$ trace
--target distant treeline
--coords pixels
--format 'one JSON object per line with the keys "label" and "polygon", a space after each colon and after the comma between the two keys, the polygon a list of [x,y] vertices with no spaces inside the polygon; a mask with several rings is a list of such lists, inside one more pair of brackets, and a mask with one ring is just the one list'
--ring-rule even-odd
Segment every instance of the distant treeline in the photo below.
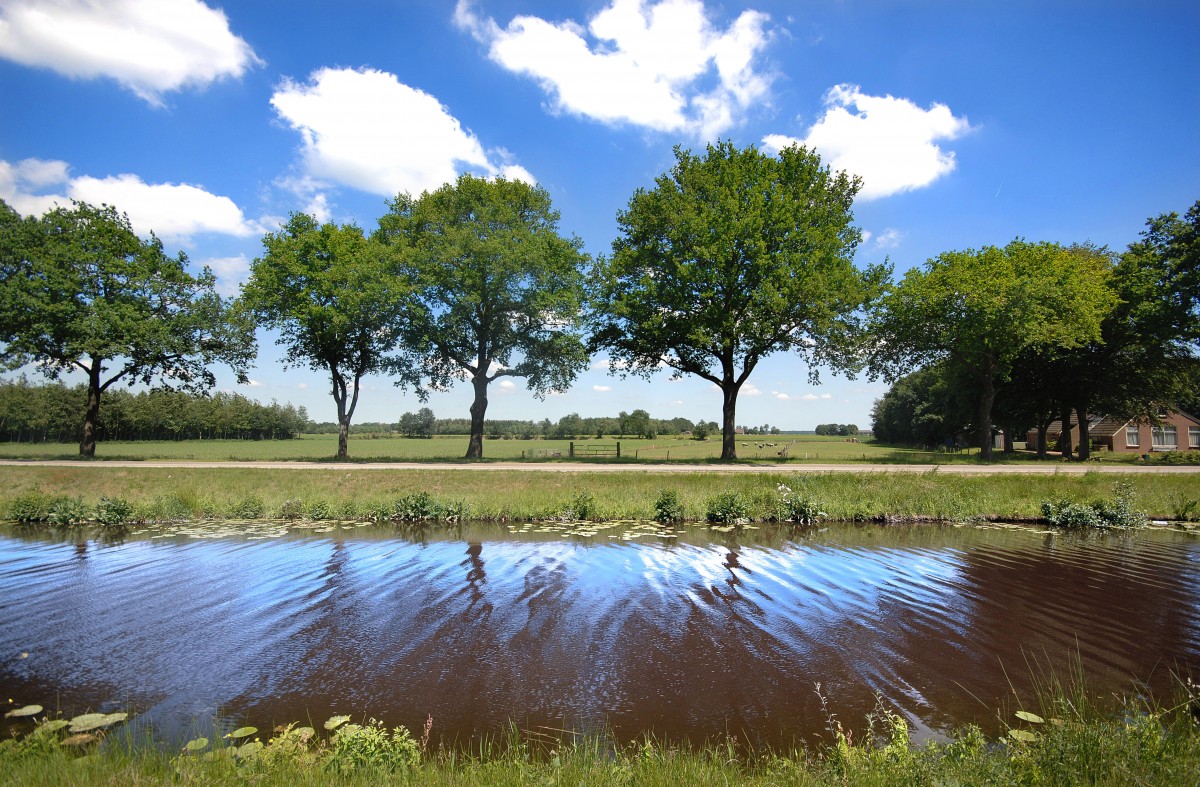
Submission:
{"label": "distant treeline", "polygon": [[[97,425],[97,438],[102,440],[267,439],[292,439],[305,432],[310,423],[305,408],[273,403],[265,405],[235,393],[219,393],[209,396],[159,390],[135,393],[123,388],[111,388],[103,394],[103,406]],[[58,384],[32,385],[23,377],[14,381],[0,381],[0,442],[73,442],[79,440],[87,398],[87,386]]]}
{"label": "distant treeline", "polygon": [[[525,420],[486,420],[485,435],[493,439],[577,439],[601,437],[641,437],[652,439],[660,435],[676,435],[693,432],[698,424],[686,418],[660,419],[651,418],[644,410],[636,410],[631,413],[622,412],[616,417],[582,417],[576,412],[563,417],[556,422],[549,419],[539,421]],[[396,423],[367,422],[350,425],[351,434],[384,433],[397,432],[409,437],[432,437],[436,435],[466,436],[470,434],[471,422],[465,418],[435,418],[429,408],[423,408],[417,413],[404,413]],[[311,433],[337,433],[337,424],[331,422],[310,424]],[[716,429],[715,423],[707,422],[709,429]]]}

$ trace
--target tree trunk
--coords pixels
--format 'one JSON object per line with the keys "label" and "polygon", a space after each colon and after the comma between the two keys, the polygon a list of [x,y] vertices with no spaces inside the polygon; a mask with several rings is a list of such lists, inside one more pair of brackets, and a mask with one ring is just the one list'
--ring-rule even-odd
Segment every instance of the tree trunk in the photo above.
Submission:
{"label": "tree trunk", "polygon": [[350,418],[344,415],[339,414],[338,439],[338,446],[336,458],[340,460],[348,459],[348,441],[350,422]]}
{"label": "tree trunk", "polygon": [[739,386],[731,381],[727,380],[722,387],[723,399],[722,447],[721,460],[736,460],[736,421],[735,416],[736,402]]}
{"label": "tree trunk", "polygon": [[1060,422],[1062,427],[1058,446],[1063,458],[1073,458],[1073,454],[1070,419],[1071,410],[1070,406],[1063,404],[1060,414]]}
{"label": "tree trunk", "polygon": [[1042,424],[1038,424],[1037,431],[1037,441],[1036,445],[1037,457],[1040,459],[1048,459],[1047,437],[1048,425]]}
{"label": "tree trunk", "polygon": [[483,440],[486,410],[488,405],[487,394],[488,379],[486,377],[486,369],[476,374],[472,381],[474,392],[474,400],[470,408],[471,420],[471,429],[469,443],[466,455],[466,459],[481,459],[483,455]]}
{"label": "tree trunk", "polygon": [[1077,407],[1076,411],[1079,422],[1080,434],[1078,448],[1078,458],[1081,462],[1090,459],[1090,432],[1087,417],[1087,410],[1083,407]]}
{"label": "tree trunk", "polygon": [[992,423],[991,416],[995,395],[994,376],[990,371],[983,378],[980,394],[977,417],[978,421],[977,432],[977,437],[980,447],[980,461],[993,461],[992,434]]}
{"label": "tree trunk", "polygon": [[1013,436],[1013,429],[1006,427],[1004,431],[1003,442],[1003,453],[1007,454],[1011,454],[1015,453],[1015,448]]}
{"label": "tree trunk", "polygon": [[98,361],[93,360],[92,366],[88,371],[88,384],[87,399],[82,434],[79,451],[80,457],[89,459],[94,458],[96,446],[95,434],[101,398],[100,365]]}

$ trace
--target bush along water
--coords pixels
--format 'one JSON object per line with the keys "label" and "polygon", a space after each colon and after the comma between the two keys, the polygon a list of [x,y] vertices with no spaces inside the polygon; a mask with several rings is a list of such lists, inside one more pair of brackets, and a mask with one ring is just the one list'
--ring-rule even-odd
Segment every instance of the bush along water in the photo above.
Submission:
{"label": "bush along water", "polygon": [[1148,519],[1144,511],[1135,508],[1135,494],[1129,482],[1118,482],[1114,487],[1114,496],[1107,500],[1098,500],[1091,504],[1070,502],[1065,500],[1043,501],[1042,506],[1043,516],[1050,525],[1068,528],[1136,528],[1145,526]]}

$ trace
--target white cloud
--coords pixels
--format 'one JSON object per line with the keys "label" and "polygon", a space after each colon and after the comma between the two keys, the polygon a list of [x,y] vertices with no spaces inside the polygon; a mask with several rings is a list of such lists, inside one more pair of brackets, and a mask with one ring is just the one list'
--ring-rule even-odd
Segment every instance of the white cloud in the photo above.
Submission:
{"label": "white cloud", "polygon": [[244,387],[257,388],[262,388],[267,387],[266,383],[253,379],[249,379],[244,383],[240,383],[238,384]]}
{"label": "white cloud", "polygon": [[899,247],[904,234],[894,228],[887,228],[877,236],[864,232],[863,237],[864,242],[869,242],[873,240],[874,247],[880,249],[893,249]]}
{"label": "white cloud", "polygon": [[777,399],[782,401],[786,401],[792,399],[790,395],[786,393],[777,391],[772,391],[771,394],[773,396]]}
{"label": "white cloud", "polygon": [[762,391],[756,387],[753,383],[747,382],[743,384],[740,390],[740,396],[758,396],[762,394]]}
{"label": "white cloud", "polygon": [[216,291],[223,296],[234,296],[238,294],[240,284],[244,283],[248,278],[250,266],[250,261],[244,254],[232,257],[211,258],[199,262],[201,264],[211,268],[217,279]]}
{"label": "white cloud", "polygon": [[[148,184],[135,175],[127,174],[98,178],[90,176],[71,177],[66,162],[27,159],[14,164],[0,160],[0,197],[16,210],[27,215],[39,215],[57,205],[68,206],[72,199],[97,205],[110,204],[128,215],[134,230],[144,236],[152,231],[165,241],[180,242],[197,233],[215,233],[243,237],[259,234],[264,230],[259,224],[249,220],[230,198],[213,194],[198,186],[187,184]],[[42,193],[49,188],[60,189],[62,193]]]}
{"label": "white cloud", "polygon": [[924,187],[953,170],[956,165],[954,152],[943,150],[937,142],[957,139],[973,129],[966,119],[955,117],[946,105],[935,103],[926,111],[907,99],[890,96],[869,96],[857,86],[844,84],[831,88],[825,95],[826,111],[802,139],[775,134],[763,138],[764,148],[773,151],[798,143],[817,150],[826,164],[836,171],[846,171],[864,179],[859,198],[870,200]]}
{"label": "white cloud", "polygon": [[202,87],[224,77],[239,78],[248,68],[262,63],[247,42],[232,33],[225,13],[196,0],[33,0],[0,0],[0,56],[26,66],[48,68],[73,79],[112,78],[153,105],[162,105],[162,93],[189,87]]}
{"label": "white cloud", "polygon": [[610,392],[614,389],[610,386],[604,385],[593,385],[593,391],[607,393],[605,392]]}
{"label": "white cloud", "polygon": [[296,387],[300,390],[308,390],[309,386],[307,383],[298,383]]}
{"label": "white cloud", "polygon": [[509,379],[503,379],[497,383],[502,393],[509,392],[516,390],[517,386],[515,382]]}
{"label": "white cloud", "polygon": [[302,135],[303,166],[310,190],[323,182],[337,183],[388,197],[404,191],[416,194],[433,190],[456,179],[461,171],[472,171],[488,177],[502,177],[537,182],[527,170],[511,162],[505,150],[489,155],[474,134],[467,130],[434,96],[400,82],[394,74],[370,69],[323,69],[314,72],[306,85],[287,80],[276,91],[270,100],[278,115]]}
{"label": "white cloud", "polygon": [[556,23],[534,16],[517,16],[504,28],[475,12],[469,0],[459,0],[454,21],[488,48],[489,57],[505,69],[534,79],[553,98],[555,110],[610,123],[627,123],[665,132],[684,132],[708,139],[737,124],[748,107],[764,102],[774,76],[758,68],[757,59],[771,39],[768,15],[747,9],[724,31],[713,25],[702,0],[614,0],[590,19],[586,27],[572,20]]}

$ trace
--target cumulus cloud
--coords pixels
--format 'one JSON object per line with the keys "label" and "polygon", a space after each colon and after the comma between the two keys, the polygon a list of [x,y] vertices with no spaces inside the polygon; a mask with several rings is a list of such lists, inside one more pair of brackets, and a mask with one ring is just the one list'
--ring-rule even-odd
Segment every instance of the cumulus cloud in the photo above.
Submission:
{"label": "cumulus cloud", "polygon": [[187,184],[148,184],[132,173],[100,178],[89,176],[71,177],[66,162],[26,159],[15,164],[0,160],[0,197],[16,210],[27,215],[39,215],[57,205],[67,206],[73,199],[97,205],[110,204],[127,214],[134,229],[139,235],[147,235],[152,231],[165,241],[180,242],[197,233],[215,233],[243,237],[259,234],[263,231],[259,224],[249,220],[230,198],[213,194],[199,186]]}
{"label": "cumulus cloud", "polygon": [[225,13],[196,0],[54,0],[0,0],[0,56],[26,66],[47,68],[71,78],[88,79],[103,77],[114,79],[150,104],[161,105],[164,92],[205,86],[221,78],[239,78],[247,69],[262,63],[248,43],[231,31]]}
{"label": "cumulus cloud", "polygon": [[472,0],[458,0],[454,21],[488,48],[488,56],[505,69],[534,79],[551,98],[555,110],[608,123],[627,123],[665,132],[688,133],[708,139],[737,124],[748,108],[764,101],[774,76],[759,67],[760,55],[771,39],[768,15],[747,9],[725,29],[715,26],[701,0],[613,0],[583,25],[573,21],[552,22],[535,16],[517,16],[504,27],[474,11]]}
{"label": "cumulus cloud", "polygon": [[903,236],[902,232],[894,228],[888,228],[877,235],[868,231],[863,231],[862,238],[864,244],[871,244],[878,249],[893,249],[899,247]]}
{"label": "cumulus cloud", "polygon": [[803,401],[811,401],[828,400],[832,399],[832,395],[827,393],[818,395],[811,392],[800,397]]}
{"label": "cumulus cloud", "polygon": [[502,177],[537,182],[528,171],[511,161],[505,150],[489,154],[475,136],[434,96],[400,82],[394,74],[371,69],[344,69],[324,68],[313,73],[306,84],[286,79],[270,100],[278,115],[301,135],[304,176],[309,187],[322,183],[336,183],[388,197],[406,191],[415,194],[433,190],[457,178],[459,172],[470,171],[488,177]]}
{"label": "cumulus cloud", "polygon": [[923,109],[909,99],[864,94],[858,86],[844,84],[833,87],[825,95],[826,111],[803,138],[774,134],[763,138],[764,147],[772,152],[797,143],[817,150],[826,164],[836,171],[841,170],[861,177],[864,183],[859,198],[870,200],[924,187],[952,171],[956,165],[954,152],[945,150],[937,143],[957,139],[973,129],[965,118],[956,117],[946,105],[935,103],[928,109]]}
{"label": "cumulus cloud", "polygon": [[593,385],[593,391],[605,393],[610,392],[614,389],[610,386],[604,385]]}
{"label": "cumulus cloud", "polygon": [[250,260],[244,255],[230,257],[210,258],[200,261],[200,264],[209,267],[217,278],[216,291],[223,296],[234,296],[238,294],[240,284],[244,283],[249,278]]}

